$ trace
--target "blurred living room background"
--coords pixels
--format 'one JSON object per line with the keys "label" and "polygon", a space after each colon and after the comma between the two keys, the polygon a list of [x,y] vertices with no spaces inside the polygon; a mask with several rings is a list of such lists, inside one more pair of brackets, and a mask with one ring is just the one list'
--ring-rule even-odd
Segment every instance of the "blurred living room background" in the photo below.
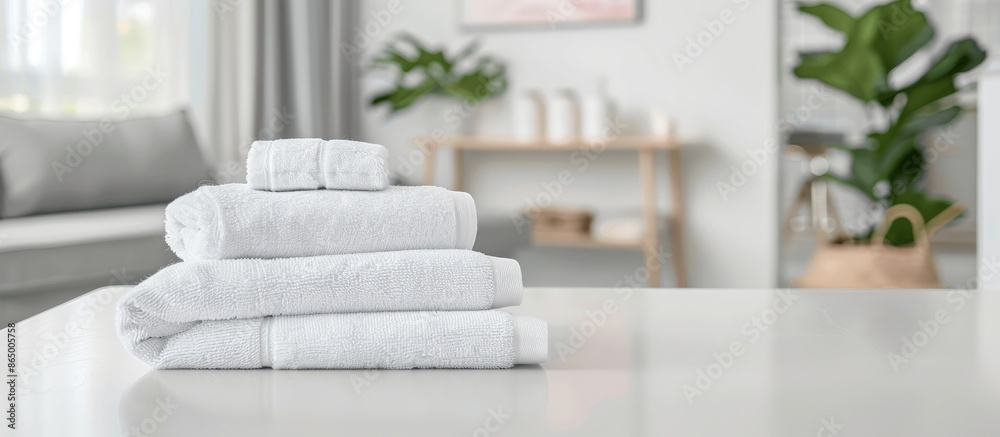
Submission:
{"label": "blurred living room background", "polygon": [[[885,244],[901,247],[906,259],[875,272],[879,286],[980,287],[981,151],[987,138],[998,139],[995,111],[992,127],[984,123],[988,107],[999,105],[997,55],[1000,51],[1000,0],[835,1],[836,9],[800,7],[799,2],[780,0],[286,0],[2,0],[0,59],[0,317],[18,321],[101,286],[135,283],[176,260],[163,242],[163,207],[172,199],[203,184],[245,182],[245,156],[253,140],[296,137],[347,138],[386,145],[396,184],[434,184],[469,192],[475,197],[480,221],[476,250],[520,261],[526,286],[749,288],[823,286],[831,271],[871,278],[873,266],[851,266],[835,248],[877,239],[887,208],[908,203],[924,216],[928,229],[885,227]],[[879,18],[860,18],[879,4]],[[914,253],[932,256],[906,265]]]}

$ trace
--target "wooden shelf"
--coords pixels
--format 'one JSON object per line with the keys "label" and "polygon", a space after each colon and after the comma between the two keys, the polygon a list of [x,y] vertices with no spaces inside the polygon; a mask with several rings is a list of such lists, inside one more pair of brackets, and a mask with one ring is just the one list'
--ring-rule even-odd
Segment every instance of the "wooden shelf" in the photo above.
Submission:
{"label": "wooden shelf", "polygon": [[[442,149],[451,149],[454,154],[453,165],[453,189],[460,192],[464,184],[463,159],[465,151],[494,151],[513,152],[534,151],[538,152],[588,150],[630,151],[637,154],[643,209],[643,220],[649,232],[641,243],[610,243],[596,241],[589,237],[556,237],[532,238],[535,245],[583,248],[638,249],[644,253],[645,265],[656,265],[662,262],[658,257],[660,220],[658,216],[656,189],[656,159],[661,151],[667,156],[669,168],[668,175],[672,205],[670,233],[672,252],[671,261],[674,267],[677,287],[685,287],[687,283],[683,248],[681,218],[683,217],[681,179],[681,156],[682,145],[671,137],[653,136],[623,136],[608,138],[603,144],[587,139],[555,143],[543,140],[532,141],[509,137],[457,136],[415,138],[414,143],[424,153],[426,160],[423,166],[423,185],[433,185],[435,181],[436,155]],[[661,287],[659,268],[649,271],[648,283],[652,287]]]}
{"label": "wooden shelf", "polygon": [[533,236],[532,240],[532,244],[539,246],[567,247],[574,248],[600,248],[613,249],[638,250],[643,248],[642,242],[628,243],[614,243],[595,240],[589,236],[562,237],[546,236],[547,237]]}
{"label": "wooden shelf", "polygon": [[[592,140],[582,139],[566,142],[551,142],[544,140],[526,140],[510,137],[453,136],[443,138],[423,137],[416,139],[416,144],[431,147],[450,148],[460,150],[513,151],[561,151],[586,149],[598,146]],[[668,138],[651,136],[621,136],[605,141],[607,150],[642,150],[646,149],[663,150],[680,148],[680,144]]]}

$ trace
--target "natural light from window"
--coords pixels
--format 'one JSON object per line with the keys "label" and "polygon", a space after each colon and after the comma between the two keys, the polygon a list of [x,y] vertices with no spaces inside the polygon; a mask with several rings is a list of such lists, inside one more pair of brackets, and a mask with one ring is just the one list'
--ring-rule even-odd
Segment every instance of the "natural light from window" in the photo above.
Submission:
{"label": "natural light from window", "polygon": [[[151,69],[170,70],[169,65],[186,65],[178,59],[186,55],[186,41],[171,39],[170,32],[180,19],[186,19],[187,1],[173,0],[5,0],[0,7],[0,29],[10,42],[0,49],[0,68],[5,79],[0,82],[0,111],[35,114],[60,114],[74,116],[88,116],[108,113],[113,102],[136,83]],[[144,107],[155,107],[176,103],[174,98],[159,90],[142,103]]]}

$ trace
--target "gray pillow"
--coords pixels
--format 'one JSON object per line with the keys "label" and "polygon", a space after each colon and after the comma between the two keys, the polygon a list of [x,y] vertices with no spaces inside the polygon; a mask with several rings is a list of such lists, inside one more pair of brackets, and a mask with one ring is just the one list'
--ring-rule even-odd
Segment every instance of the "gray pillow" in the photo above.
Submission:
{"label": "gray pillow", "polygon": [[208,170],[203,160],[185,110],[165,116],[122,120],[61,121],[38,119],[29,120],[0,116],[0,217],[15,217],[33,214],[166,202],[196,188],[202,180],[208,180]]}

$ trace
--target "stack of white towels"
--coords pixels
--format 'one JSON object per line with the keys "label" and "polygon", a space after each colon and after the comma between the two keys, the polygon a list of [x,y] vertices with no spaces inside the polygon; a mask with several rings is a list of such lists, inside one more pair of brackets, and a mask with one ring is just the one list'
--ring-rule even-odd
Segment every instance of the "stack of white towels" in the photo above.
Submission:
{"label": "stack of white towels", "polygon": [[182,261],[155,273],[130,291],[119,303],[116,327],[127,350],[156,368],[258,368],[291,369],[314,368],[507,368],[517,364],[536,364],[547,360],[547,324],[542,320],[493,309],[520,304],[523,290],[520,268],[515,260],[491,257],[471,251],[477,232],[477,216],[472,196],[431,186],[409,187],[389,186],[384,146],[344,140],[294,139],[254,142],[248,155],[248,184],[204,186],[175,200],[166,208],[166,241]]}

